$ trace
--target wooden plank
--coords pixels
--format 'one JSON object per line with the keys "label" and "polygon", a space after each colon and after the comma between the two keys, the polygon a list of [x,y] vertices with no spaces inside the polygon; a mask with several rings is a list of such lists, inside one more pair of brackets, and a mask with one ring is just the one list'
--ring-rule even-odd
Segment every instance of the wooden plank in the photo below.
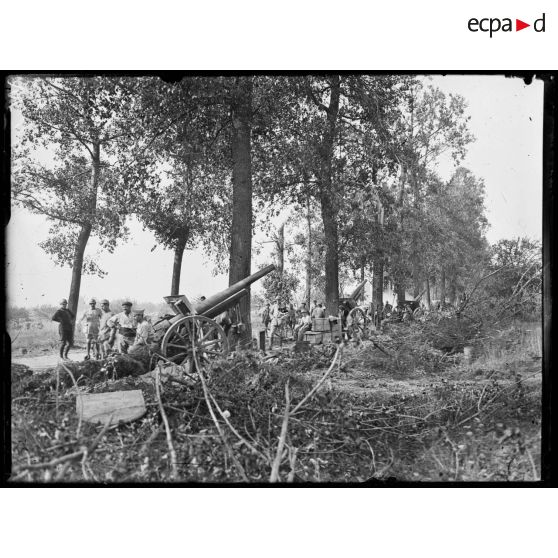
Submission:
{"label": "wooden plank", "polygon": [[78,414],[86,422],[106,424],[110,421],[110,425],[114,425],[120,422],[131,422],[140,418],[146,413],[146,408],[142,390],[131,390],[129,391],[120,391],[78,395],[76,398],[76,410]]}

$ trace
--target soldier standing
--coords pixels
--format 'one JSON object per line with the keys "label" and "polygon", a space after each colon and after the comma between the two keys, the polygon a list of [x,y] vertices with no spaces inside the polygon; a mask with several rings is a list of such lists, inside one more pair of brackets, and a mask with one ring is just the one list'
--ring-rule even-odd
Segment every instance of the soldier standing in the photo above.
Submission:
{"label": "soldier standing", "polygon": [[85,322],[84,330],[87,340],[87,354],[85,358],[86,360],[90,360],[90,354],[92,345],[95,345],[96,358],[100,357],[98,339],[100,324],[102,313],[101,309],[96,308],[96,300],[93,298],[89,300],[90,309],[86,310],[81,318],[80,323]]}
{"label": "soldier standing", "polygon": [[[272,349],[273,343],[273,337],[277,330],[281,330],[284,323],[288,316],[288,311],[286,307],[282,303],[281,299],[276,298],[270,314],[271,319],[270,342],[270,349]],[[280,343],[282,343],[282,333],[279,333]]]}
{"label": "soldier standing", "polygon": [[114,316],[114,314],[110,309],[110,305],[108,299],[103,299],[101,302],[102,315],[100,321],[100,327],[98,340],[101,356],[101,358],[106,358],[112,345],[110,341],[111,337],[111,328],[107,323],[110,318]]}
{"label": "soldier standing", "polygon": [[131,312],[132,303],[128,301],[122,303],[123,311],[115,315],[108,320],[107,324],[112,330],[111,341],[113,341],[117,330],[119,334],[119,352],[123,354],[127,354],[128,348],[134,344],[136,333],[136,322]]}
{"label": "soldier standing", "polygon": [[294,341],[294,329],[297,324],[296,310],[295,309],[293,304],[289,302],[288,313],[288,325],[291,330],[291,334]]}
{"label": "soldier standing", "polygon": [[51,320],[59,323],[60,344],[60,358],[67,360],[70,347],[73,346],[73,327],[75,316],[67,307],[68,303],[66,299],[62,299],[60,302],[60,308],[55,313]]}
{"label": "soldier standing", "polygon": [[263,310],[261,316],[262,323],[265,329],[266,335],[267,337],[268,333],[268,330],[269,324],[271,320],[270,313],[270,304],[268,303],[267,302]]}

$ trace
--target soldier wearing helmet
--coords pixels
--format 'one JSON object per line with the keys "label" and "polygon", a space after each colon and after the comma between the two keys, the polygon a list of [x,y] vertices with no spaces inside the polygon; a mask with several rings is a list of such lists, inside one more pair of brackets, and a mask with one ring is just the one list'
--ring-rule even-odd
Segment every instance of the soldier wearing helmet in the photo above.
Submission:
{"label": "soldier wearing helmet", "polygon": [[100,300],[102,314],[101,316],[98,340],[100,353],[101,353],[101,358],[106,358],[110,350],[114,344],[114,338],[111,334],[112,330],[107,321],[115,314],[110,309],[110,302],[106,299]]}
{"label": "soldier wearing helmet", "polygon": [[136,323],[136,336],[133,344],[129,350],[129,354],[133,354],[137,355],[142,354],[149,356],[150,354],[150,350],[153,349],[154,330],[150,322],[145,318],[143,309],[135,309],[133,312],[134,319]]}
{"label": "soldier wearing helmet", "polygon": [[128,301],[122,303],[123,311],[115,315],[108,319],[107,324],[113,331],[110,338],[113,339],[116,332],[118,329],[119,339],[119,351],[123,354],[127,354],[129,348],[135,343],[136,329],[136,321],[131,311],[132,303]]}
{"label": "soldier wearing helmet", "polygon": [[59,323],[60,345],[60,358],[67,360],[69,350],[73,344],[73,331],[75,316],[67,307],[68,303],[66,299],[61,299],[59,303],[60,307],[55,313],[51,320]]}
{"label": "soldier wearing helmet", "polygon": [[80,324],[82,324],[84,334],[86,335],[87,341],[87,354],[85,359],[89,361],[92,346],[95,346],[95,354],[96,358],[100,358],[98,338],[102,313],[101,309],[96,308],[96,300],[92,297],[89,301],[90,308],[86,310],[80,320]]}

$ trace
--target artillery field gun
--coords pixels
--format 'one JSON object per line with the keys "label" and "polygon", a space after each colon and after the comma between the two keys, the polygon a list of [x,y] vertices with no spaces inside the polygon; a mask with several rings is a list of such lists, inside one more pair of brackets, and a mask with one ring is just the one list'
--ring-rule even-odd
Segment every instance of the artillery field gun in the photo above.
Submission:
{"label": "artillery field gun", "polygon": [[349,297],[341,297],[339,300],[340,305],[342,305],[347,313],[346,319],[346,323],[351,335],[357,333],[361,338],[365,333],[370,321],[366,306],[359,305],[358,300],[362,297],[367,280],[365,279],[357,285]]}
{"label": "artillery field gun", "polygon": [[228,338],[225,330],[219,322],[219,316],[234,309],[242,298],[248,294],[247,287],[275,269],[275,265],[269,265],[222,291],[196,304],[191,303],[185,295],[175,295],[163,297],[173,312],[152,325],[155,331],[155,341],[160,344],[159,353],[168,360],[179,365],[194,361],[194,355],[202,363],[212,359],[225,357],[229,350]]}

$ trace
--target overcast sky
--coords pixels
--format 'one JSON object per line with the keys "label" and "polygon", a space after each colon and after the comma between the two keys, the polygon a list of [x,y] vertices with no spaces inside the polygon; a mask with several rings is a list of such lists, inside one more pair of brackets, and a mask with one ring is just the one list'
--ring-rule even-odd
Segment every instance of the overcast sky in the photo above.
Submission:
{"label": "overcast sky", "polygon": [[[470,130],[477,139],[470,147],[463,165],[485,181],[487,216],[491,226],[488,232],[489,242],[517,236],[542,237],[542,142],[543,83],[535,81],[527,87],[521,79],[508,79],[496,76],[442,76],[433,78],[432,83],[447,93],[456,93],[466,98],[470,120]],[[48,226],[44,219],[13,206],[7,234],[7,259],[8,305],[29,306],[40,304],[55,304],[60,298],[68,296],[71,274],[71,269],[56,267],[37,244],[47,236]],[[155,243],[153,236],[136,223],[131,223],[132,236],[129,242],[117,248],[113,254],[101,253],[100,266],[109,274],[104,278],[83,276],[80,299],[91,297],[106,298],[129,297],[134,300],[159,302],[170,292],[172,253],[159,247],[150,252]],[[227,276],[213,276],[204,254],[188,251],[184,256],[180,291],[190,297],[212,294],[227,287]],[[453,171],[452,163],[446,159],[441,161],[438,170],[442,178],[447,180]],[[97,246],[91,241],[86,253],[95,254]],[[261,256],[254,261],[253,270],[263,263]]]}

